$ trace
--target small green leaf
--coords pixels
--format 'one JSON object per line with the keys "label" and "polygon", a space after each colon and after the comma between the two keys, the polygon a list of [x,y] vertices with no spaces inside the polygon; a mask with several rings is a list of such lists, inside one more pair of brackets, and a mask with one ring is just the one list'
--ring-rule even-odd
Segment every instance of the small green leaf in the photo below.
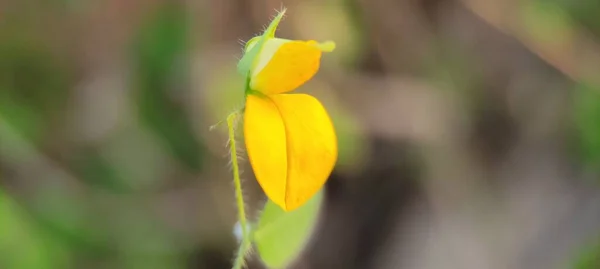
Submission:
{"label": "small green leaf", "polygon": [[323,198],[323,189],[315,195],[305,204],[294,211],[286,212],[269,200],[266,204],[253,235],[254,242],[263,263],[270,268],[283,268],[293,261],[300,253],[309,239],[316,222],[319,211]]}
{"label": "small green leaf", "polygon": [[[274,38],[275,32],[281,20],[284,15],[286,10],[285,9],[280,12],[277,15],[271,22],[268,27],[265,31],[260,37],[251,39],[249,43],[257,43],[251,47],[249,51],[247,51],[239,62],[237,68],[239,73],[246,76],[251,69],[255,61],[256,57],[260,52],[265,43],[266,40],[270,38]],[[245,47],[248,48],[249,46]]]}
{"label": "small green leaf", "polygon": [[598,169],[598,163],[600,163],[600,88],[596,85],[581,85],[579,89],[577,89],[575,97],[575,122],[577,127],[579,143],[579,151],[584,162],[591,165],[593,169]]}
{"label": "small green leaf", "polygon": [[571,268],[576,269],[589,269],[600,268],[600,238],[597,238],[594,244],[586,245],[576,257]]}
{"label": "small green leaf", "polygon": [[54,237],[43,230],[31,219],[27,212],[18,206],[10,197],[0,190],[0,268],[21,269],[28,269],[32,268],[41,269],[50,269],[67,268],[69,258],[68,254],[62,244]]}

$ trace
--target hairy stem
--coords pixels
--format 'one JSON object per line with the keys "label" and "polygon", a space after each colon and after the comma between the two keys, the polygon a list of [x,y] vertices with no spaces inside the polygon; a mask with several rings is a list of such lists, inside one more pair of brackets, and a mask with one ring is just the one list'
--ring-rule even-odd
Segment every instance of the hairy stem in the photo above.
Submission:
{"label": "hairy stem", "polygon": [[233,269],[240,269],[244,267],[246,254],[249,250],[250,245],[250,241],[244,204],[243,194],[240,177],[235,136],[235,129],[234,127],[236,118],[239,114],[235,112],[230,114],[227,118],[228,131],[229,135],[230,156],[232,164],[234,182],[237,206],[238,208],[238,217],[242,230],[242,238],[234,263]]}
{"label": "hairy stem", "polygon": [[236,257],[234,261],[233,269],[240,269],[244,268],[245,264],[245,257],[248,252],[250,248],[250,240],[246,238],[241,240],[242,241],[237,252]]}

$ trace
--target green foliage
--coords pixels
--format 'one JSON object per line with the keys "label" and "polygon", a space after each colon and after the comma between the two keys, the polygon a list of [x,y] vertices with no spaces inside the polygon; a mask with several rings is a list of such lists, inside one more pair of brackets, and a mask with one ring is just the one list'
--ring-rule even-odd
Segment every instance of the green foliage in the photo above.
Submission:
{"label": "green foliage", "polygon": [[[52,235],[73,253],[96,256],[104,256],[109,252],[108,247],[109,243],[106,236],[105,226],[98,225],[106,218],[88,209],[88,204],[82,202],[79,197],[63,189],[56,187],[47,187],[37,193],[35,199],[30,205],[33,218],[29,220],[34,223],[38,223],[41,229]],[[49,176],[47,179],[52,180]]]}
{"label": "green foliage", "polygon": [[7,195],[0,190],[0,268],[19,269],[58,269],[67,268],[68,257],[60,244],[52,237],[33,224],[30,219]]}
{"label": "green foliage", "polygon": [[253,235],[253,239],[261,259],[269,268],[283,268],[295,259],[300,253],[309,239],[316,222],[319,211],[323,198],[323,189],[315,195],[305,204],[294,211],[286,212],[269,200],[266,204]]}
{"label": "green foliage", "polygon": [[572,267],[574,269],[595,269],[600,268],[600,239],[599,237],[596,243],[586,247],[578,256],[575,261]]}
{"label": "green foliage", "polygon": [[576,1],[566,0],[553,0],[558,2],[561,7],[565,8],[566,11],[570,13],[574,20],[581,24],[597,36],[600,36],[600,18],[597,16],[600,12],[600,1],[594,0],[580,0]]}
{"label": "green foliage", "polygon": [[0,114],[24,136],[30,140],[37,141],[44,136],[44,132],[59,114],[65,103],[68,86],[68,77],[65,66],[57,57],[53,56],[49,48],[44,45],[45,43],[32,37],[33,33],[23,32],[16,32],[0,28],[0,79]]}
{"label": "green foliage", "polygon": [[574,106],[575,110],[575,120],[578,137],[578,148],[581,156],[586,163],[592,166],[596,169],[600,169],[600,91],[600,87],[591,85],[580,85],[582,86],[575,91],[575,102]]}
{"label": "green foliage", "polygon": [[175,91],[186,86],[186,77],[181,70],[185,70],[188,38],[188,26],[184,9],[180,4],[171,3],[160,9],[142,29],[140,35],[136,41],[134,54],[136,67],[139,96],[139,107],[142,120],[151,130],[155,132],[177,158],[191,169],[199,170],[202,162],[204,147],[195,139],[190,120],[178,102],[182,102],[185,98],[177,99],[173,96],[182,94]]}
{"label": "green foliage", "polygon": [[101,187],[114,192],[127,192],[132,191],[132,187],[127,184],[122,176],[118,172],[116,168],[110,165],[106,158],[94,150],[82,152],[80,157],[75,160],[73,169],[81,175],[81,178],[91,185]]}

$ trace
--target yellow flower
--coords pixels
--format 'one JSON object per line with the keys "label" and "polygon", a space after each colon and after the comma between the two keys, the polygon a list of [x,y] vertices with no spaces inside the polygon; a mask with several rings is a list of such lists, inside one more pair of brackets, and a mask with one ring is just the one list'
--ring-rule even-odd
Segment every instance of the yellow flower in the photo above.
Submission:
{"label": "yellow flower", "polygon": [[258,182],[269,199],[286,211],[294,210],[306,202],[321,189],[331,172],[337,159],[337,140],[332,123],[325,109],[317,99],[307,94],[288,94],[314,76],[319,69],[321,53],[331,51],[336,47],[333,42],[300,41],[275,38],[274,33],[283,15],[283,10],[271,23],[262,35],[252,39],[247,43],[244,56],[238,66],[239,71],[246,76],[246,100],[244,116],[244,136],[249,159]]}

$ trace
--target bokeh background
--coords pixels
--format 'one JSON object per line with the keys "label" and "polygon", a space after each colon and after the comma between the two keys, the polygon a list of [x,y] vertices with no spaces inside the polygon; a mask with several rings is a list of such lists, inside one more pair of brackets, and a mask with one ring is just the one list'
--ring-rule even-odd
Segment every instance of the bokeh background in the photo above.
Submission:
{"label": "bokeh background", "polygon": [[[287,38],[337,41],[337,51],[324,56],[320,73],[298,91],[317,95],[332,115],[340,140],[340,160],[326,187],[326,197],[314,235],[293,268],[544,269],[557,268],[600,269],[600,1],[594,0],[169,0],[0,0],[0,269],[230,268],[237,241],[232,231],[237,217],[231,175],[228,164],[225,128],[208,129],[243,103],[243,84],[235,70],[243,42],[261,31],[279,8],[289,9],[277,35]],[[243,162],[246,202],[253,220],[265,200],[247,162]],[[262,268],[258,259],[252,258],[249,268]]]}

